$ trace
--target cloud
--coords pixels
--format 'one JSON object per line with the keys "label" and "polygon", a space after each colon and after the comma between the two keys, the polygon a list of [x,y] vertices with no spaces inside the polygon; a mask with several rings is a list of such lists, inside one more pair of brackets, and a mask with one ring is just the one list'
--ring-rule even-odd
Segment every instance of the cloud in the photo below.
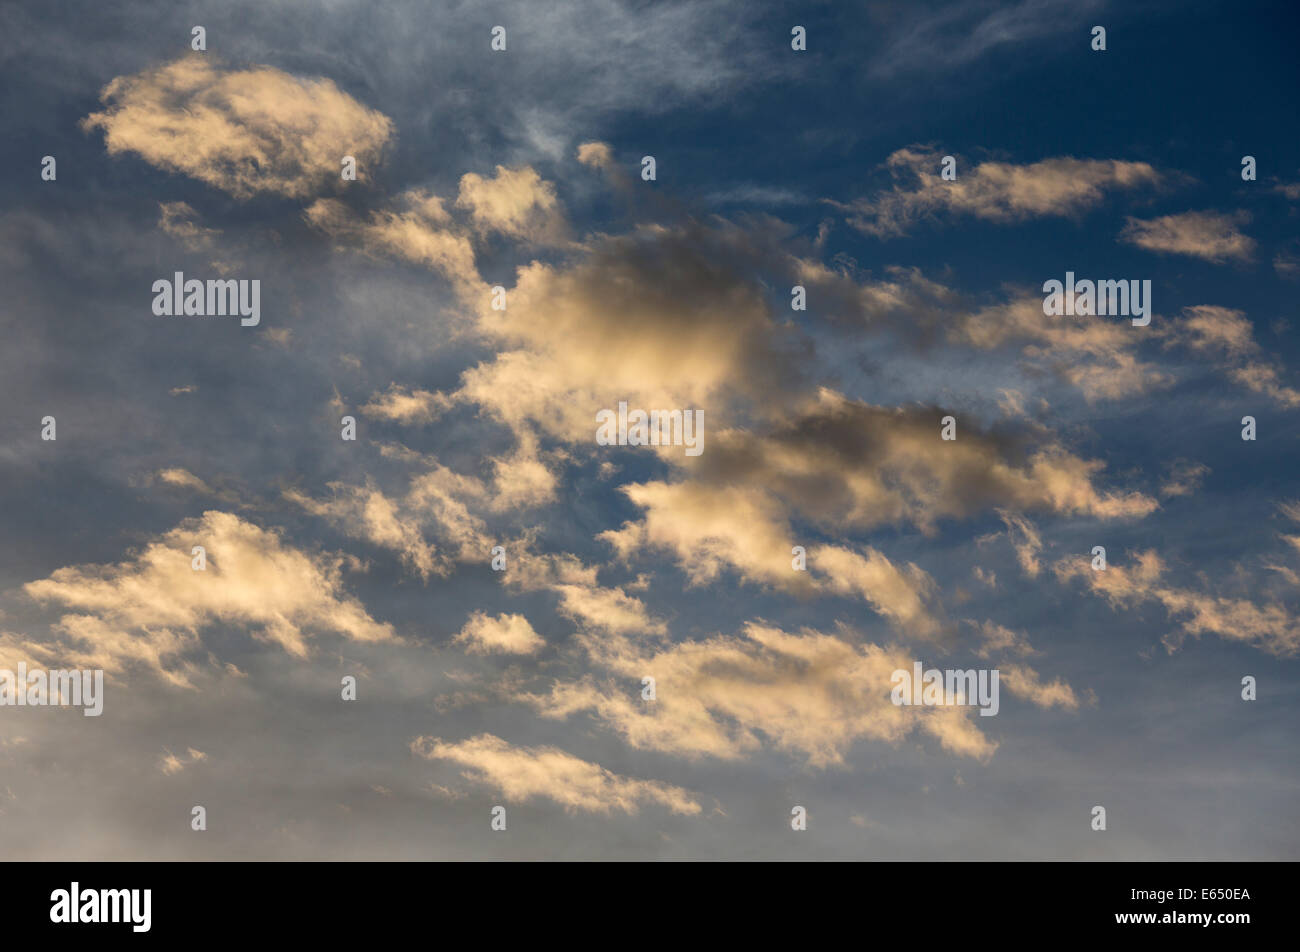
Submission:
{"label": "cloud", "polygon": [[369,402],[361,407],[361,412],[365,415],[404,424],[428,423],[450,407],[452,403],[445,395],[417,389],[413,391],[393,383],[386,393],[372,395]]}
{"label": "cloud", "polygon": [[[263,529],[232,514],[208,510],[201,518],[186,520],[119,564],[64,567],[45,578],[25,584],[22,591],[39,603],[57,605],[66,612],[52,628],[63,638],[65,656],[84,666],[120,672],[129,664],[140,664],[175,684],[186,685],[193,664],[187,658],[199,649],[202,629],[214,625],[246,627],[256,639],[277,645],[296,658],[308,657],[310,631],[331,631],[360,642],[396,641],[391,625],[374,620],[359,601],[343,592],[341,570],[345,560],[340,556],[308,553],[287,545],[275,531]],[[200,544],[206,549],[206,571],[192,569],[192,547]]]}
{"label": "cloud", "polygon": [[398,195],[392,207],[371,212],[368,218],[362,218],[340,200],[329,198],[318,199],[303,212],[307,222],[333,238],[359,246],[365,253],[377,257],[394,257],[430,268],[446,277],[463,297],[483,296],[485,289],[476,268],[473,247],[463,228],[456,224],[444,207],[441,199],[423,190],[412,189]]}
{"label": "cloud", "polygon": [[1300,406],[1300,392],[1281,383],[1277,369],[1259,359],[1262,351],[1254,338],[1253,325],[1242,311],[1216,306],[1194,306],[1183,309],[1181,321],[1169,324],[1163,332],[1168,346],[1180,345],[1200,355],[1211,358],[1230,379],[1251,390],[1268,396],[1281,406],[1291,409]]}
{"label": "cloud", "polygon": [[1179,620],[1182,633],[1171,633],[1162,639],[1170,652],[1176,650],[1186,635],[1215,634],[1226,640],[1250,643],[1268,653],[1281,657],[1293,657],[1300,652],[1300,623],[1280,601],[1258,604],[1250,600],[1214,595],[1204,591],[1182,588],[1161,583],[1166,567],[1154,549],[1137,553],[1130,567],[1110,563],[1104,571],[1093,571],[1086,560],[1067,559],[1057,563],[1053,570],[1061,580],[1083,579],[1090,590],[1106,598],[1113,608],[1128,608],[1143,602],[1154,601],[1162,605],[1171,617]]}
{"label": "cloud", "polygon": [[1192,495],[1200,488],[1205,476],[1210,472],[1209,467],[1192,461],[1179,459],[1169,464],[1167,478],[1160,488],[1160,495],[1164,497],[1182,497]]}
{"label": "cloud", "polygon": [[629,499],[645,511],[641,521],[625,523],[621,529],[604,531],[599,537],[609,543],[625,562],[643,550],[669,550],[692,584],[701,585],[716,580],[724,569],[735,570],[743,581],[777,588],[791,594],[833,594],[861,598],[908,635],[923,638],[937,637],[945,627],[934,581],[916,565],[896,566],[882,553],[869,547],[863,552],[839,545],[807,545],[807,571],[795,571],[792,566],[792,548],[797,539],[775,497],[753,488],[718,488],[691,481],[678,483],[653,482],[622,487]]}
{"label": "cloud", "polygon": [[[799,519],[836,536],[909,521],[928,534],[945,518],[965,518],[987,508],[1111,519],[1142,517],[1158,508],[1155,500],[1138,492],[1105,492],[1093,484],[1104,464],[1079,458],[1053,443],[1032,447],[966,428],[954,442],[940,440],[940,410],[921,408],[879,408],[823,390],[818,398],[765,432],[730,430],[713,435],[710,450],[685,468],[686,478],[676,482],[658,480],[626,485],[621,490],[644,514],[600,535],[625,563],[642,551],[668,550],[694,585],[713,582],[725,568],[736,571],[743,580],[797,594],[837,594],[862,598],[899,630],[917,638],[936,638],[948,629],[932,578],[916,565],[898,567],[873,547],[806,543],[807,571],[793,570],[791,549],[807,537],[795,528]],[[1026,518],[1008,515],[1023,537],[1021,559],[1027,570],[1036,567],[1037,535]]]}
{"label": "cloud", "polygon": [[1252,355],[1259,350],[1253,338],[1253,327],[1242,311],[1216,306],[1195,306],[1186,308],[1182,312],[1183,320],[1176,327],[1176,339],[1191,350],[1212,356],[1239,359]]}
{"label": "cloud", "polygon": [[480,611],[475,611],[463,628],[453,639],[453,643],[463,645],[469,654],[534,654],[544,646],[545,642],[534,630],[526,618],[519,614],[501,614],[493,618]]}
{"label": "cloud", "polygon": [[[546,717],[565,718],[585,710],[620,733],[632,746],[692,758],[705,756],[734,761],[767,747],[804,757],[812,767],[843,765],[852,746],[862,739],[898,744],[916,728],[930,734],[950,753],[986,760],[998,747],[977,729],[968,708],[897,706],[891,701],[891,674],[900,668],[911,670],[912,659],[902,653],[811,630],[795,635],[762,623],[748,623],[738,636],[672,644],[657,649],[629,638],[587,637],[580,641],[594,663],[614,676],[611,680],[589,676],[574,682],[557,681],[546,695],[520,695]],[[626,685],[647,676],[655,678],[656,700],[647,703]]]}
{"label": "cloud", "polygon": [[849,398],[825,387],[814,398],[776,419],[766,431],[728,430],[712,434],[709,451],[691,463],[690,477],[717,486],[746,486],[765,490],[823,528],[866,529],[909,522],[927,533],[943,518],[963,518],[989,508],[1086,515],[1104,519],[1146,516],[1157,507],[1155,501],[1137,492],[1109,492],[1093,484],[1105,464],[1075,456],[1058,443],[1029,431],[1017,434],[982,432],[974,420],[961,419],[956,441],[940,439],[942,409],[931,407],[882,407]]}
{"label": "cloud", "polygon": [[172,467],[158,471],[153,478],[162,483],[180,490],[184,490],[211,497],[214,501],[230,506],[248,508],[250,503],[245,502],[243,494],[227,489],[215,489],[198,476],[181,467]]}
{"label": "cloud", "polygon": [[1041,567],[1038,556],[1042,548],[1041,538],[1034,524],[1020,515],[1004,510],[998,510],[998,514],[1006,526],[1012,539],[1018,561],[1025,574],[1031,577],[1038,577]]}
{"label": "cloud", "polygon": [[665,624],[650,616],[643,602],[620,588],[607,588],[595,585],[594,570],[588,583],[560,582],[552,587],[560,597],[558,612],[577,621],[587,628],[601,630],[615,634],[631,632],[655,634],[666,634]]}
{"label": "cloud", "polygon": [[558,597],[557,612],[580,626],[584,632],[601,632],[613,636],[633,634],[643,637],[664,637],[669,632],[665,623],[652,615],[642,601],[619,586],[602,586],[598,580],[598,567],[586,565],[574,555],[533,554],[525,545],[513,547],[512,561],[505,575],[506,585],[522,591],[549,591]]}
{"label": "cloud", "polygon": [[48,666],[57,663],[61,655],[57,647],[35,641],[12,632],[0,631],[0,668],[12,671],[16,670],[19,663],[25,662],[30,665],[33,660]]}
{"label": "cloud", "polygon": [[187,250],[194,251],[210,248],[216,238],[222,234],[221,230],[203,227],[197,224],[198,213],[186,202],[159,202],[161,213],[159,225],[163,232],[179,241]]}
{"label": "cloud", "polygon": [[214,495],[215,491],[200,478],[187,470],[177,467],[160,470],[157,475],[158,479],[167,484],[195,491],[207,495]]}
{"label": "cloud", "polygon": [[1230,370],[1229,374],[1232,379],[1251,390],[1265,395],[1281,406],[1290,409],[1300,406],[1300,391],[1283,384],[1279,379],[1279,373],[1275,368],[1261,363],[1253,362]]}
{"label": "cloud", "polygon": [[1037,653],[1024,636],[1006,627],[990,621],[985,621],[976,625],[982,643],[975,653],[982,658],[988,658],[997,655],[1031,655]]}
{"label": "cloud", "polygon": [[[925,357],[928,365],[943,356],[967,368],[972,362],[971,350],[992,352],[1013,347],[1034,377],[1048,374],[1080,390],[1088,402],[1127,398],[1171,385],[1175,378],[1155,364],[1137,359],[1140,345],[1155,338],[1158,328],[1134,328],[1127,322],[1045,317],[1041,292],[1011,287],[1004,290],[1004,299],[991,304],[976,300],[925,276],[918,268],[886,267],[880,277],[857,278],[847,266],[834,268],[801,258],[799,279],[832,327],[858,335],[864,331],[874,335],[872,352],[877,353],[881,342],[901,342]],[[1006,415],[1023,416],[1025,393],[1000,387],[1001,404]],[[993,373],[982,360],[980,373]]]}
{"label": "cloud", "polygon": [[580,143],[576,153],[578,161],[582,164],[590,167],[602,169],[609,168],[613,163],[613,156],[611,147],[607,143],[596,141]]}
{"label": "cloud", "polygon": [[160,760],[159,767],[164,774],[172,775],[180,772],[189,766],[207,759],[206,753],[188,747],[184,758],[179,757],[168,750]]}
{"label": "cloud", "polygon": [[1137,347],[1156,333],[1110,321],[1044,317],[1042,296],[1017,294],[1005,302],[987,306],[972,312],[959,312],[946,321],[946,338],[952,343],[989,351],[1012,342],[1020,344],[1022,356],[1080,390],[1088,402],[1129,398],[1173,384],[1174,378],[1154,364],[1137,359]]}
{"label": "cloud", "polygon": [[520,268],[505,311],[492,311],[482,298],[478,329],[501,348],[496,357],[465,372],[455,399],[477,404],[518,431],[536,428],[563,441],[591,443],[597,411],[626,400],[631,407],[707,409],[711,420],[733,408],[747,407],[760,413],[790,390],[799,376],[786,349],[800,347],[792,333],[774,320],[765,288],[752,276],[758,262],[769,259],[771,227],[744,229],[728,222],[705,224],[691,221],[672,226],[646,225],[620,236],[594,235],[575,248],[570,260],[561,266],[535,261]]}
{"label": "cloud", "polygon": [[1047,683],[1043,682],[1037,671],[1025,664],[999,664],[999,683],[1014,695],[1021,697],[1042,708],[1060,707],[1069,710],[1077,710],[1081,704],[1072,687],[1059,678]]}
{"label": "cloud", "polygon": [[83,129],[102,129],[110,156],[132,152],[158,168],[187,175],[245,200],[258,192],[271,192],[303,199],[341,182],[341,160],[345,154],[357,158],[359,180],[366,178],[394,130],[388,117],[357,102],[326,78],[299,78],[266,65],[239,69],[224,66],[203,53],[135,74],[114,79],[100,93],[106,108],[83,119]]}
{"label": "cloud", "polygon": [[[1003,47],[1024,45],[1040,37],[1077,29],[1083,16],[1100,5],[1099,0],[1024,0],[1018,3],[992,6],[981,3],[957,3],[933,8],[927,5],[903,5],[890,13],[886,49],[868,65],[873,76],[888,77],[920,71],[929,75],[966,66]],[[1005,49],[1002,67],[1024,60],[1023,49],[1014,53]],[[906,13],[897,27],[891,21],[900,13]],[[1055,43],[1041,45],[1056,49]]]}
{"label": "cloud", "polygon": [[472,224],[481,231],[496,232],[537,245],[552,245],[564,243],[568,239],[569,227],[557,200],[553,183],[542,180],[534,169],[527,167],[513,169],[497,166],[494,178],[485,178],[474,173],[467,173],[461,178],[457,205],[469,210]]}
{"label": "cloud", "polygon": [[1250,222],[1250,214],[1243,212],[1229,215],[1207,212],[1187,212],[1148,220],[1141,220],[1130,217],[1119,236],[1120,240],[1154,252],[1188,255],[1216,263],[1232,260],[1247,262],[1253,258],[1255,242],[1239,230],[1238,225]]}
{"label": "cloud", "polygon": [[915,145],[892,153],[886,163],[896,181],[891,190],[846,204],[831,202],[848,213],[846,222],[865,233],[883,238],[904,234],[919,221],[947,213],[955,216],[966,215],[998,223],[1018,222],[1037,217],[1060,217],[1078,214],[1100,203],[1107,191],[1159,185],[1162,176],[1148,163],[1113,160],[1092,160],[1058,157],[1020,166],[1002,162],[983,162],[968,169],[959,167],[956,181],[945,181],[940,177],[941,153]]}
{"label": "cloud", "polygon": [[537,507],[551,502],[556,498],[560,483],[557,473],[542,457],[534,439],[526,434],[520,434],[518,447],[511,454],[488,458],[494,474],[490,508],[500,512]]}
{"label": "cloud", "polygon": [[1272,261],[1274,269],[1278,276],[1285,280],[1296,280],[1300,275],[1300,256],[1289,250],[1283,250],[1276,253]]}
{"label": "cloud", "polygon": [[637,814],[644,803],[662,806],[677,814],[698,815],[702,809],[695,796],[683,788],[651,780],[639,780],[617,775],[595,763],[583,760],[553,746],[525,747],[514,746],[494,735],[485,733],[457,743],[444,742],[440,738],[418,737],[410,744],[413,754],[429,760],[443,760],[462,765],[467,779],[495,788],[508,801],[526,801],[538,798],[548,799],[560,805],[568,812],[613,813]]}
{"label": "cloud", "polygon": [[503,540],[489,536],[485,519],[488,514],[515,511],[541,505],[553,499],[559,482],[537,454],[534,444],[525,439],[512,454],[486,458],[494,473],[490,482],[455,472],[432,457],[416,453],[400,445],[381,445],[381,455],[415,463],[419,466],[402,493],[385,493],[368,477],[364,485],[350,485],[338,480],[326,484],[331,496],[319,500],[296,488],[285,489],[284,497],[315,516],[325,518],[353,536],[399,554],[405,564],[425,579],[452,575],[456,562],[476,561],[487,558],[492,546]]}
{"label": "cloud", "polygon": [[334,496],[327,500],[316,500],[295,489],[285,490],[284,497],[315,516],[324,517],[341,526],[351,535],[365,539],[372,544],[398,552],[405,563],[425,579],[435,574],[444,576],[450,574],[450,563],[424,538],[421,521],[411,511],[411,507],[394,501],[370,484],[364,487],[349,487],[337,482],[328,485]]}

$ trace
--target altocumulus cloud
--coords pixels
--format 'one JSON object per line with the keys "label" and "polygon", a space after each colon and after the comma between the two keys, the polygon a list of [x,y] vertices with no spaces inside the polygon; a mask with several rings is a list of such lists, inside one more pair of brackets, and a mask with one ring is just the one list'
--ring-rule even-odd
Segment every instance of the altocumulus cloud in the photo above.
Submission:
{"label": "altocumulus cloud", "polygon": [[883,238],[905,234],[918,221],[945,213],[965,215],[1005,224],[1037,217],[1074,215],[1100,203],[1107,191],[1158,185],[1162,177],[1150,164],[1143,162],[1056,157],[1025,165],[988,161],[962,171],[956,181],[945,181],[940,176],[941,155],[933,150],[913,147],[892,152],[886,163],[896,182],[890,190],[847,204],[833,203],[848,213],[847,222],[865,233]]}
{"label": "altocumulus cloud", "polygon": [[1233,260],[1247,263],[1254,257],[1255,241],[1241,232],[1238,226],[1250,221],[1249,213],[1239,212],[1231,215],[1207,212],[1186,212],[1147,220],[1129,217],[1119,239],[1152,252],[1186,255],[1217,263]]}
{"label": "altocumulus cloud", "polygon": [[[970,708],[952,706],[918,707],[894,705],[890,698],[892,672],[911,667],[911,657],[900,650],[858,643],[847,633],[828,634],[810,629],[796,635],[764,623],[750,622],[737,637],[722,636],[654,649],[633,638],[584,636],[579,643],[597,666],[619,678],[583,677],[575,681],[556,681],[547,694],[519,694],[518,699],[535,707],[543,716],[559,719],[584,711],[618,731],[632,746],[693,758],[706,756],[727,760],[739,759],[768,746],[805,758],[812,767],[843,765],[853,744],[864,739],[898,743],[917,728],[935,737],[950,754],[985,760],[998,748],[975,726]],[[621,685],[646,675],[656,678],[656,701],[646,705]]]}
{"label": "altocumulus cloud", "polygon": [[[246,627],[254,637],[278,646],[296,658],[309,656],[309,631],[333,631],[358,642],[396,641],[392,626],[372,619],[360,602],[342,591],[343,556],[307,553],[285,543],[276,531],[261,528],[227,512],[209,511],[176,527],[123,562],[105,566],[71,566],[56,570],[50,577],[26,583],[22,591],[39,602],[60,606],[66,611],[52,627],[63,636],[62,655],[83,666],[121,672],[128,664],[140,664],[178,685],[188,685],[193,662],[187,657],[200,650],[202,628],[217,623]],[[206,570],[192,568],[192,546],[201,544],[206,548]]]}
{"label": "altocumulus cloud", "polygon": [[83,119],[85,130],[103,130],[108,154],[134,153],[158,168],[187,175],[243,199],[263,191],[304,199],[340,180],[341,142],[356,159],[358,180],[364,178],[394,131],[388,117],[357,102],[328,78],[300,78],[266,65],[242,69],[228,68],[200,54],[111,81],[100,94],[106,108]]}
{"label": "altocumulus cloud", "polygon": [[629,814],[636,814],[643,804],[656,804],[678,814],[696,815],[701,812],[700,802],[688,790],[666,783],[625,777],[554,747],[518,747],[490,734],[481,734],[458,743],[443,742],[440,738],[417,737],[411,744],[412,753],[430,760],[443,760],[462,765],[468,778],[493,788],[510,800],[550,799],[570,812],[583,811],[607,814],[617,810]]}

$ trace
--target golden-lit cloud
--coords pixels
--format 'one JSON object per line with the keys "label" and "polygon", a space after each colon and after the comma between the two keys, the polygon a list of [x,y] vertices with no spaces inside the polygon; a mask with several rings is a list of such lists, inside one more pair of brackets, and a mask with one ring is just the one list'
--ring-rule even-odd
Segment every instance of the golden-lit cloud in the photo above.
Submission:
{"label": "golden-lit cloud", "polygon": [[578,160],[581,164],[596,168],[607,168],[613,164],[612,148],[606,143],[597,141],[590,141],[579,145],[576,155]]}
{"label": "golden-lit cloud", "polygon": [[1169,464],[1167,477],[1160,487],[1160,496],[1172,498],[1190,496],[1200,488],[1204,478],[1210,471],[1207,466],[1189,460],[1179,459]]}
{"label": "golden-lit cloud", "polygon": [[901,632],[913,637],[933,638],[949,629],[932,578],[916,565],[897,566],[875,548],[807,542],[805,572],[794,568],[791,549],[802,542],[795,526],[806,521],[822,531],[842,534],[907,523],[933,533],[942,519],[967,518],[984,509],[1000,509],[1015,531],[1021,564],[1033,575],[1041,542],[1024,511],[1110,519],[1143,517],[1158,507],[1155,500],[1138,492],[1108,492],[1093,484],[1103,464],[1079,458],[1055,444],[1023,446],[967,428],[953,441],[941,440],[939,410],[873,407],[824,389],[818,399],[767,432],[730,430],[712,435],[710,451],[684,467],[685,479],[628,484],[621,488],[643,516],[599,535],[625,563],[644,553],[667,550],[694,585],[713,582],[723,570],[735,571],[742,580],[797,594],[834,594],[862,598]]}
{"label": "golden-lit cloud", "polygon": [[159,763],[159,768],[164,774],[171,775],[179,773],[188,767],[207,759],[207,754],[192,748],[187,748],[185,757],[181,757],[167,750]]}
{"label": "golden-lit cloud", "polygon": [[466,173],[460,181],[457,205],[468,210],[474,227],[483,231],[500,233],[509,237],[540,245],[560,244],[569,239],[569,228],[556,197],[554,184],[543,180],[535,170],[529,167],[513,169],[497,166],[494,177],[486,178],[475,173]]}
{"label": "golden-lit cloud", "polygon": [[577,557],[567,554],[559,555],[537,554],[520,545],[511,555],[512,563],[505,575],[506,584],[515,589],[528,592],[547,591],[557,596],[557,611],[584,631],[604,633],[611,636],[633,634],[643,637],[663,637],[669,632],[665,623],[651,614],[642,600],[618,586],[602,586],[598,580],[598,567],[583,564]]}
{"label": "golden-lit cloud", "polygon": [[329,519],[351,535],[362,538],[375,545],[398,553],[404,562],[425,579],[435,574],[445,576],[451,572],[450,564],[424,536],[422,522],[402,502],[392,500],[371,484],[361,488],[332,482],[329,487],[334,496],[325,500],[316,500],[296,489],[285,490],[285,498],[313,515]]}
{"label": "golden-lit cloud", "polygon": [[468,654],[534,654],[546,644],[523,615],[504,613],[493,617],[476,610],[459,633],[453,639],[453,643],[463,645]]}
{"label": "golden-lit cloud", "polygon": [[1054,441],[1029,432],[1014,437],[983,432],[974,420],[959,419],[956,440],[941,440],[941,408],[875,406],[824,388],[811,400],[777,419],[767,431],[728,430],[712,434],[709,450],[685,468],[691,478],[716,486],[759,486],[819,526],[864,529],[907,523],[931,532],[943,518],[964,518],[982,510],[998,507],[1020,512],[1040,511],[1064,515],[1087,515],[1102,519],[1142,517],[1157,509],[1156,501],[1140,493],[1102,490],[1095,484],[1105,464],[1076,456]]}
{"label": "golden-lit cloud", "polygon": [[441,274],[464,296],[482,295],[486,290],[478,275],[472,243],[464,230],[451,219],[440,199],[422,190],[415,189],[399,194],[392,207],[374,211],[367,217],[361,217],[339,199],[320,198],[305,210],[304,217],[309,224],[338,241],[356,247],[375,257],[391,257],[421,265]]}
{"label": "golden-lit cloud", "polygon": [[1024,636],[1002,625],[987,620],[975,625],[982,643],[975,653],[981,658],[1031,655],[1037,653]]}
{"label": "golden-lit cloud", "polygon": [[1218,306],[1193,306],[1184,308],[1178,321],[1170,323],[1164,333],[1167,346],[1181,346],[1209,360],[1232,380],[1252,391],[1265,395],[1284,408],[1300,407],[1300,391],[1282,383],[1278,369],[1264,361],[1262,349],[1254,337],[1253,325],[1242,311]]}
{"label": "golden-lit cloud", "polygon": [[175,467],[159,471],[156,478],[167,484],[195,491],[207,495],[215,494],[215,491],[196,475],[183,468]]}
{"label": "golden-lit cloud", "polygon": [[1017,663],[1001,663],[998,668],[1001,687],[1014,695],[1022,698],[1039,707],[1046,708],[1058,707],[1069,710],[1078,710],[1080,701],[1074,690],[1060,678],[1045,683],[1038,672],[1028,665]]}
{"label": "golden-lit cloud", "polygon": [[304,199],[340,182],[344,154],[357,158],[357,179],[366,179],[394,130],[388,117],[357,102],[328,78],[300,78],[266,65],[240,69],[223,66],[204,53],[113,80],[100,93],[105,109],[85,117],[83,128],[103,130],[109,155],[134,153],[158,168],[187,175],[245,200],[258,192],[271,192]]}
{"label": "golden-lit cloud", "polygon": [[625,777],[552,746],[524,747],[512,745],[497,736],[485,733],[457,743],[445,742],[439,738],[418,737],[410,744],[413,754],[432,761],[446,761],[461,765],[467,778],[496,790],[507,801],[522,802],[540,798],[553,801],[569,812],[637,814],[643,805],[656,805],[682,815],[701,814],[700,802],[689,791],[671,784]]}
{"label": "golden-lit cloud", "polygon": [[971,216],[999,223],[1022,221],[1034,217],[1075,215],[1100,203],[1108,191],[1159,185],[1162,176],[1148,163],[1112,160],[1087,160],[1060,156],[1021,166],[1000,161],[958,166],[956,180],[946,181],[941,178],[941,153],[912,146],[890,154],[887,163],[896,184],[872,198],[836,205],[846,212],[849,225],[881,238],[903,234],[919,221],[945,213]]}
{"label": "golden-lit cloud", "polygon": [[829,594],[860,598],[910,637],[931,638],[943,633],[944,623],[935,584],[928,574],[913,564],[897,567],[883,553],[868,547],[863,552],[843,545],[806,545],[806,570],[795,570],[792,550],[797,539],[775,498],[758,489],[716,488],[689,481],[677,483],[656,482],[624,486],[627,497],[645,511],[642,519],[602,533],[600,538],[610,543],[621,560],[630,561],[636,554],[667,550],[694,585],[715,581],[724,569],[736,572],[742,581],[773,587],[794,594]]}
{"label": "golden-lit cloud", "polygon": [[707,226],[691,222],[675,226],[642,226],[623,236],[592,236],[575,253],[575,260],[563,266],[535,261],[519,269],[504,312],[490,309],[486,295],[479,305],[479,330],[501,347],[495,358],[465,372],[457,398],[480,406],[516,429],[535,429],[566,441],[591,442],[597,411],[627,400],[630,406],[702,409],[711,416],[737,404],[764,405],[790,390],[796,376],[786,349],[796,342],[774,319],[763,288],[730,261],[755,259],[754,236],[732,225]]}
{"label": "golden-lit cloud", "polygon": [[1239,226],[1250,221],[1249,213],[1239,212],[1232,215],[1207,212],[1186,212],[1144,221],[1130,217],[1120,235],[1120,240],[1153,252],[1187,255],[1218,263],[1230,260],[1249,262],[1254,254],[1255,242],[1240,231]]}
{"label": "golden-lit cloud", "polygon": [[[208,511],[200,518],[185,521],[118,564],[64,567],[45,578],[25,584],[22,591],[38,602],[55,606],[64,612],[52,628],[61,638],[63,655],[81,665],[116,672],[136,663],[177,684],[186,684],[203,629],[217,624],[245,628],[254,638],[276,645],[298,659],[309,655],[311,632],[333,632],[360,642],[395,641],[392,627],[372,618],[358,600],[342,591],[343,556],[308,553],[286,544],[277,532],[259,527],[227,512]],[[206,569],[192,568],[192,548],[198,544],[206,550]]]}
{"label": "golden-lit cloud", "polygon": [[[805,258],[798,260],[799,278],[832,325],[853,332],[861,330],[931,356],[942,345],[951,357],[969,363],[972,350],[994,352],[1004,348],[1018,352],[1021,365],[1077,388],[1089,402],[1126,398],[1168,387],[1176,378],[1156,364],[1138,359],[1140,345],[1158,338],[1158,327],[1134,327],[1127,321],[1045,316],[1042,294],[1025,288],[1006,288],[1003,301],[980,303],[924,275],[918,268],[886,267],[879,276],[860,277]],[[1000,402],[1009,416],[1025,415],[1025,393],[999,387]]]}
{"label": "golden-lit cloud", "polygon": [[1159,603],[1180,626],[1180,631],[1166,635],[1163,641],[1170,651],[1176,650],[1187,635],[1215,634],[1226,640],[1249,643],[1277,656],[1290,657],[1300,653],[1300,623],[1285,604],[1275,601],[1259,603],[1246,599],[1216,595],[1200,589],[1183,588],[1163,583],[1166,566],[1154,549],[1136,553],[1131,565],[1126,566],[1110,562],[1105,570],[1093,570],[1086,559],[1067,559],[1057,563],[1054,570],[1061,580],[1082,579],[1089,589],[1106,598],[1113,607],[1126,609],[1149,600]]}
{"label": "golden-lit cloud", "polygon": [[[794,635],[763,623],[750,623],[736,636],[654,646],[632,638],[587,636],[580,640],[594,664],[614,677],[588,676],[574,682],[556,681],[548,693],[520,696],[545,716],[560,719],[585,711],[619,732],[632,746],[692,758],[707,756],[733,761],[768,747],[805,758],[812,767],[842,765],[854,744],[865,739],[897,744],[916,729],[932,735],[949,753],[981,759],[990,758],[998,745],[980,732],[971,708],[955,706],[896,706],[891,699],[891,675],[898,669],[911,670],[913,659],[898,651],[858,642],[846,633],[834,635],[808,630]],[[646,676],[655,678],[655,701],[644,701],[633,687]]]}
{"label": "golden-lit cloud", "polygon": [[490,514],[528,509],[552,501],[558,484],[555,475],[536,453],[535,445],[526,439],[512,453],[486,459],[494,473],[491,481],[455,472],[432,457],[416,453],[399,444],[380,445],[382,455],[418,464],[403,493],[386,493],[369,480],[363,485],[351,485],[337,480],[327,484],[330,496],[318,499],[295,487],[284,490],[284,498],[340,527],[345,533],[397,553],[405,564],[426,580],[432,576],[445,577],[453,573],[456,563],[487,559],[492,547],[500,541],[488,533],[485,519]]}
{"label": "golden-lit cloud", "polygon": [[412,390],[393,383],[386,392],[373,394],[368,403],[360,408],[362,413],[368,416],[404,424],[416,424],[430,422],[451,406],[451,402],[445,395],[418,389]]}
{"label": "golden-lit cloud", "polygon": [[1025,574],[1031,577],[1038,577],[1041,567],[1038,556],[1042,548],[1042,540],[1034,524],[1022,516],[1005,510],[998,510],[998,514],[1006,526],[1011,537],[1018,561]]}

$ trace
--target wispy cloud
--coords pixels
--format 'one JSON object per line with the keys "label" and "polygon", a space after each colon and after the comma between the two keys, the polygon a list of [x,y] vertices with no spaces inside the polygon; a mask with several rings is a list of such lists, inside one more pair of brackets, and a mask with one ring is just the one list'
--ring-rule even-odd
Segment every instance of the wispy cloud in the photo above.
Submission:
{"label": "wispy cloud", "polygon": [[1058,157],[1023,165],[990,161],[959,168],[956,179],[948,182],[941,177],[941,152],[916,146],[892,152],[886,164],[896,181],[891,189],[846,204],[831,202],[845,212],[848,224],[880,239],[902,235],[924,220],[966,216],[1004,224],[1040,217],[1061,217],[1075,215],[1100,204],[1107,192],[1156,186],[1163,180],[1159,172],[1146,162]]}
{"label": "wispy cloud", "polygon": [[515,746],[491,734],[481,734],[462,742],[445,742],[439,738],[417,737],[411,744],[412,753],[429,760],[443,760],[464,766],[467,778],[497,790],[506,800],[525,801],[540,798],[551,800],[571,812],[636,814],[646,804],[661,806],[676,814],[699,815],[701,806],[696,796],[682,788],[652,780],[642,780],[625,777],[551,746],[531,747]]}

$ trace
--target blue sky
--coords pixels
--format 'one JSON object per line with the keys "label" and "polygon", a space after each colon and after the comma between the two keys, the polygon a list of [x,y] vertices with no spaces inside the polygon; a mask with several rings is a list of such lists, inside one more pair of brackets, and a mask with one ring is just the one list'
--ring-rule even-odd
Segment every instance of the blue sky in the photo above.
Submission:
{"label": "blue sky", "polygon": [[[1109,3],[629,4],[606,0],[565,5],[222,3],[196,8],[15,4],[0,14],[7,175],[0,183],[4,348],[0,353],[0,665],[105,670],[105,712],[0,706],[0,826],[22,859],[1294,859],[1300,840],[1295,808],[1300,526],[1296,436],[1300,162],[1293,105],[1295,12],[1287,5]],[[1001,670],[1000,712],[892,705],[889,672],[918,660],[928,667]],[[153,314],[151,285],[175,274],[261,281],[261,321]],[[595,413],[618,405],[703,411],[705,451],[598,445]],[[1042,283],[1077,277],[1151,281],[1152,320],[1044,315]],[[359,157],[357,181],[340,177],[340,156]],[[192,571],[191,546],[205,545],[209,567]],[[492,26],[506,26],[507,50],[490,49]]]}

